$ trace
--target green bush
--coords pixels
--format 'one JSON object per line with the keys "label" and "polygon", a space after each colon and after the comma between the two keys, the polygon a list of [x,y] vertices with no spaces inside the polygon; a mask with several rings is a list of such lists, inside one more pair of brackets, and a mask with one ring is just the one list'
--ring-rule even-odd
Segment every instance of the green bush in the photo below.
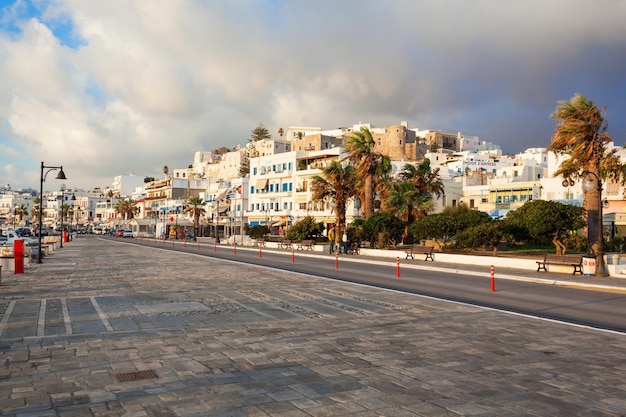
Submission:
{"label": "green bush", "polygon": [[311,216],[307,216],[292,225],[286,232],[285,237],[290,240],[298,241],[320,235],[325,227],[322,222],[316,223],[314,218]]}
{"label": "green bush", "polygon": [[258,239],[262,238],[268,234],[270,233],[270,231],[268,227],[264,225],[255,225],[257,226],[252,226],[248,228],[247,233],[252,239]]}

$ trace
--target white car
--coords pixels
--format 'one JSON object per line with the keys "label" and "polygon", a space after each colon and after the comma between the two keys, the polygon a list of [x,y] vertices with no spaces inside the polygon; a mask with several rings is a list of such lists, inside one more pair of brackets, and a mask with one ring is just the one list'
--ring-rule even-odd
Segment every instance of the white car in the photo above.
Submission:
{"label": "white car", "polygon": [[127,238],[133,238],[134,236],[133,237],[133,232],[130,230],[125,230],[123,233],[123,237],[125,238],[129,237]]}

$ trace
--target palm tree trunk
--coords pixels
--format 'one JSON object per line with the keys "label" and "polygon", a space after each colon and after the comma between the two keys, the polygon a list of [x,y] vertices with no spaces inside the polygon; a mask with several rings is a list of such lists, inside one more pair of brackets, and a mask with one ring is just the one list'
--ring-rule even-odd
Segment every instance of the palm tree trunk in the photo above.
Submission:
{"label": "palm tree trunk", "polygon": [[[603,260],[604,249],[601,202],[601,187],[596,186],[591,190],[586,192],[584,205],[587,211],[588,220],[587,239],[587,250],[588,254],[596,257],[596,276],[606,276],[606,272],[604,268],[604,258]],[[593,178],[596,182],[598,177]]]}
{"label": "palm tree trunk", "polygon": [[373,212],[373,175],[369,174],[365,177],[364,184],[364,218],[368,219],[372,216]]}

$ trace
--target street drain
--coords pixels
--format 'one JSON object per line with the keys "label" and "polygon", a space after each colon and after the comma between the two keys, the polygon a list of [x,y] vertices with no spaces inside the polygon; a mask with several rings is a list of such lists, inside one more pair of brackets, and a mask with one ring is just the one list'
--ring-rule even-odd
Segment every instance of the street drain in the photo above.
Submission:
{"label": "street drain", "polygon": [[157,374],[151,370],[145,370],[143,371],[139,371],[123,373],[115,374],[113,375],[117,382],[123,382],[136,381],[150,379],[158,378]]}

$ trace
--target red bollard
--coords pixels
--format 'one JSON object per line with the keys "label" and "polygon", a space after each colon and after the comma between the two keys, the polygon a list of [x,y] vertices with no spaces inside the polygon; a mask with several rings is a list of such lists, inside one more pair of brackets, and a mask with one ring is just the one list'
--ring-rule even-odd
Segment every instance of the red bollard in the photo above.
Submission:
{"label": "red bollard", "polygon": [[24,273],[24,241],[20,239],[15,239],[13,243],[14,263],[14,274],[20,274]]}
{"label": "red bollard", "polygon": [[236,242],[234,242],[233,251],[235,256],[237,253],[236,246]]}
{"label": "red bollard", "polygon": [[495,292],[495,282],[494,267],[492,264],[490,269],[491,275],[491,292]]}
{"label": "red bollard", "polygon": [[295,261],[295,256],[294,249],[292,246],[292,250],[291,261],[293,264]]}
{"label": "red bollard", "polygon": [[400,278],[400,259],[398,256],[396,259],[396,278]]}
{"label": "red bollard", "polygon": [[338,263],[338,256],[339,252],[337,250],[335,253],[336,257],[335,258],[335,267],[337,270],[339,266]]}
{"label": "red bollard", "polygon": [[197,249],[200,250],[200,243],[201,242],[197,241]]}
{"label": "red bollard", "polygon": [[262,258],[262,248],[259,244],[259,258]]}
{"label": "red bollard", "polygon": [[217,240],[214,240],[214,252],[216,252],[216,248],[217,248],[216,244]]}

